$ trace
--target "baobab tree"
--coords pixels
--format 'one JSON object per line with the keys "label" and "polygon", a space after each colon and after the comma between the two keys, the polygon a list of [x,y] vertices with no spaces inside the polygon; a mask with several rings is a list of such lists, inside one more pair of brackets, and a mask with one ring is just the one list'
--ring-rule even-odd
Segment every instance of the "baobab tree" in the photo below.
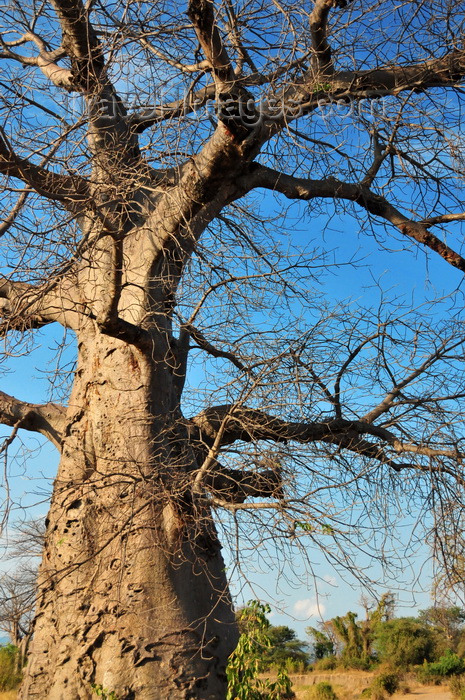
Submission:
{"label": "baobab tree", "polygon": [[229,531],[235,543],[242,531],[257,544],[281,537],[286,547],[319,545],[350,565],[357,546],[386,555],[377,528],[396,505],[396,489],[415,507],[429,509],[440,494],[459,501],[462,488],[460,434],[462,334],[456,315],[435,324],[381,303],[373,312],[323,303],[316,276],[329,262],[323,237],[310,248],[283,236],[286,218],[277,219],[276,205],[302,202],[301,217],[331,216],[336,205],[354,216],[364,236],[377,235],[380,247],[404,249],[434,257],[463,273],[465,264],[456,235],[463,213],[459,196],[464,173],[459,127],[465,59],[462,30],[463,6],[454,0],[354,3],[343,0],[289,1],[83,2],[79,0],[12,0],[2,11],[0,169],[3,179],[1,310],[6,347],[23,342],[25,351],[39,328],[54,323],[75,334],[77,358],[67,401],[33,404],[25,398],[1,394],[0,421],[12,428],[8,446],[22,429],[41,433],[57,447],[61,456],[49,512],[31,648],[20,697],[76,700],[92,697],[92,686],[102,686],[121,699],[223,698],[225,691],[225,664],[236,643],[237,633],[220,542]]}

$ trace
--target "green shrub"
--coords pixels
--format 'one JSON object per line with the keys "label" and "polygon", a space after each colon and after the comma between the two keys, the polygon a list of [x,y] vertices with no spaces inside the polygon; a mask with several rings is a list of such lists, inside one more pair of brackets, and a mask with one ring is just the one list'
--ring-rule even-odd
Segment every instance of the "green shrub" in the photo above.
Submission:
{"label": "green shrub", "polygon": [[339,700],[331,684],[327,682],[321,682],[316,684],[313,688],[311,692],[311,696],[313,700]]}
{"label": "green shrub", "polygon": [[337,659],[333,656],[328,656],[317,660],[314,664],[314,671],[322,671],[335,670],[338,665]]}
{"label": "green shrub", "polygon": [[118,700],[115,691],[106,689],[100,684],[92,684],[92,689],[95,694],[100,697],[104,700]]}
{"label": "green shrub", "polygon": [[464,661],[456,654],[448,650],[437,662],[425,663],[423,665],[418,671],[417,676],[420,681],[425,683],[430,682],[440,683],[444,678],[464,673],[465,669]]}
{"label": "green shrub", "polygon": [[0,690],[2,691],[15,690],[20,684],[22,675],[20,670],[18,668],[18,656],[19,652],[18,648],[11,644],[8,644],[0,648]]}
{"label": "green shrub", "polygon": [[352,669],[365,671],[370,670],[372,663],[372,659],[368,657],[364,658],[353,657],[349,656],[345,656],[341,658],[340,663],[341,666],[346,669]]}
{"label": "green shrub", "polygon": [[382,673],[375,678],[371,686],[374,691],[380,691],[390,696],[394,694],[398,690],[399,686],[400,679],[398,674],[394,673]]}
{"label": "green shrub", "polygon": [[465,669],[464,661],[457,654],[450,651],[448,651],[436,662],[429,664],[429,666],[434,674],[445,676],[457,675],[463,673]]}

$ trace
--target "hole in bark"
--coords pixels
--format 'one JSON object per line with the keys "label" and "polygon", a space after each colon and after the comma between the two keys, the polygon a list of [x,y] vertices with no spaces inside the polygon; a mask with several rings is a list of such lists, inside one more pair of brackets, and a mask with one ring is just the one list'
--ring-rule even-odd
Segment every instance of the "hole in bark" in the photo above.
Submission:
{"label": "hole in bark", "polygon": [[79,508],[82,504],[82,500],[81,499],[77,499],[73,501],[68,508],[68,511]]}
{"label": "hole in bark", "polygon": [[134,583],[128,585],[128,589],[132,590],[135,592],[140,592],[143,590],[143,586],[142,586],[139,584]]}

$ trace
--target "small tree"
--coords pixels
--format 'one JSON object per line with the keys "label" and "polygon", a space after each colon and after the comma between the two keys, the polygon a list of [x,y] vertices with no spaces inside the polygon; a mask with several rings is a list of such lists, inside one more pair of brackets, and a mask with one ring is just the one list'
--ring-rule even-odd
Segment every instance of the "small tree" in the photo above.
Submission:
{"label": "small tree", "polygon": [[227,700],[283,700],[294,697],[288,675],[282,668],[278,672],[278,677],[276,681],[262,679],[258,676],[266,667],[272,645],[271,626],[266,616],[270,611],[270,607],[255,601],[250,601],[247,606],[239,612],[239,626],[242,631],[237,647],[229,659],[227,670],[228,685]]}
{"label": "small tree", "polygon": [[433,661],[435,656],[435,636],[433,630],[422,622],[412,618],[397,618],[379,624],[376,629],[374,641],[374,648],[379,659],[387,662],[398,668],[405,668],[411,665],[421,664],[425,661]]}
{"label": "small tree", "polygon": [[299,663],[304,666],[309,663],[308,643],[297,638],[296,632],[287,626],[271,626],[268,631],[270,642],[270,648],[266,655],[269,663],[279,667],[283,666],[287,662]]}
{"label": "small tree", "polygon": [[419,621],[431,626],[433,629],[437,629],[446,639],[449,647],[455,651],[464,631],[465,615],[465,610],[457,606],[435,605],[419,612],[418,617]]}
{"label": "small tree", "polygon": [[307,634],[312,638],[313,650],[314,658],[317,660],[334,655],[335,649],[334,641],[330,637],[328,633],[312,627],[307,627],[306,630]]}

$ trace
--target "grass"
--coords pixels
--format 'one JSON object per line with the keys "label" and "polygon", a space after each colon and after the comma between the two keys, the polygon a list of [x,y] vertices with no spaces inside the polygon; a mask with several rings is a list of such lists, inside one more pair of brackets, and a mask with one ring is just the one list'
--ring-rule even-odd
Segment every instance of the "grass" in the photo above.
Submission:
{"label": "grass", "polygon": [[17,690],[14,690],[10,691],[0,692],[0,700],[16,700],[17,696]]}

